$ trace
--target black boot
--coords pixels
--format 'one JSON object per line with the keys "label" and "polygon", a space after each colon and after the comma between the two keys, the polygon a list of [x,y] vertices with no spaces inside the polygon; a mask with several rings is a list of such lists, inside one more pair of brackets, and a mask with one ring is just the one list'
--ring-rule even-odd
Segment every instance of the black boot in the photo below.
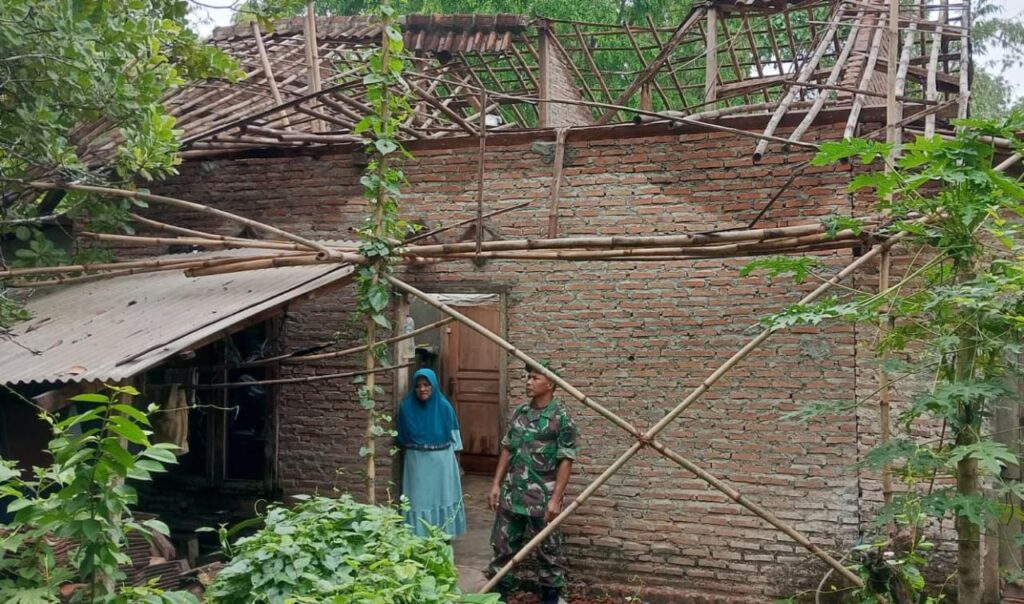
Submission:
{"label": "black boot", "polygon": [[559,604],[560,598],[560,589],[556,587],[541,587],[540,598],[541,604]]}

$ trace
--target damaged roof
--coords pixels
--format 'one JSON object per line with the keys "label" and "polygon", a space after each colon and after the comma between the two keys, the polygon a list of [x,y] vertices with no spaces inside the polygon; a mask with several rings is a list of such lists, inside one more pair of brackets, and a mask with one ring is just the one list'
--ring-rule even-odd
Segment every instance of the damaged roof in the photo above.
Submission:
{"label": "damaged roof", "polygon": [[[0,365],[3,369],[2,380],[8,384],[75,382],[114,382],[125,380],[156,365],[175,354],[199,347],[243,326],[244,322],[318,291],[347,282],[353,270],[349,266],[330,264],[326,265],[275,268],[190,278],[181,271],[157,271],[36,290],[25,306],[33,317],[0,335]],[[195,258],[252,255],[260,250],[194,253]]]}

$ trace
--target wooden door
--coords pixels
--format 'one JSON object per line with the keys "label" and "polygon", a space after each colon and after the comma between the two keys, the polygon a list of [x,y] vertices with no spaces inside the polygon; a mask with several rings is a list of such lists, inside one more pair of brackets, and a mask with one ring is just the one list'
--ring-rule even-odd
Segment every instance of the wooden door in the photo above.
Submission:
{"label": "wooden door", "polygon": [[[500,349],[481,335],[459,323],[451,323],[446,329],[442,364],[443,386],[458,415],[464,447],[461,457],[462,466],[467,472],[488,474],[494,471],[499,453],[501,416],[499,367]],[[499,307],[495,305],[456,307],[461,313],[499,334]]]}

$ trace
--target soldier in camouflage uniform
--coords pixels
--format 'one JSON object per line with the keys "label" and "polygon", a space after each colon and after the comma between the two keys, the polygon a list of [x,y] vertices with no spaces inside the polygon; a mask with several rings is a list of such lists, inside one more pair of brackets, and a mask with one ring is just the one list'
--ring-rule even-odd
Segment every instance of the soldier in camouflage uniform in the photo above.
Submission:
{"label": "soldier in camouflage uniform", "polygon": [[[490,540],[495,554],[487,570],[487,576],[492,577],[519,551],[528,536],[536,533],[561,512],[563,495],[576,457],[576,429],[566,410],[554,397],[555,384],[542,374],[528,369],[526,388],[531,401],[516,408],[508,422],[488,504],[497,513]],[[557,604],[560,600],[560,592],[565,584],[565,559],[561,532],[556,530],[535,550],[539,565],[538,575],[542,604]],[[506,597],[511,585],[510,579],[501,583],[498,591]]]}

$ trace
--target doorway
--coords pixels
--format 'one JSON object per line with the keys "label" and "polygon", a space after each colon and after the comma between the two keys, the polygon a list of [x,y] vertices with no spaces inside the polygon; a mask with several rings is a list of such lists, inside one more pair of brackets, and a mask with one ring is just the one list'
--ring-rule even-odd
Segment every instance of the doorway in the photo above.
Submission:
{"label": "doorway", "polygon": [[[416,338],[415,344],[417,363],[420,367],[430,367],[438,374],[442,389],[454,407],[460,424],[463,448],[459,456],[462,469],[471,474],[493,474],[497,464],[503,425],[504,357],[499,347],[476,332],[460,323],[452,322]],[[494,332],[501,335],[503,322],[501,294],[434,293],[432,297],[450,306]],[[413,300],[408,310],[413,324],[406,327],[421,326],[443,319],[443,313],[419,300]]]}

